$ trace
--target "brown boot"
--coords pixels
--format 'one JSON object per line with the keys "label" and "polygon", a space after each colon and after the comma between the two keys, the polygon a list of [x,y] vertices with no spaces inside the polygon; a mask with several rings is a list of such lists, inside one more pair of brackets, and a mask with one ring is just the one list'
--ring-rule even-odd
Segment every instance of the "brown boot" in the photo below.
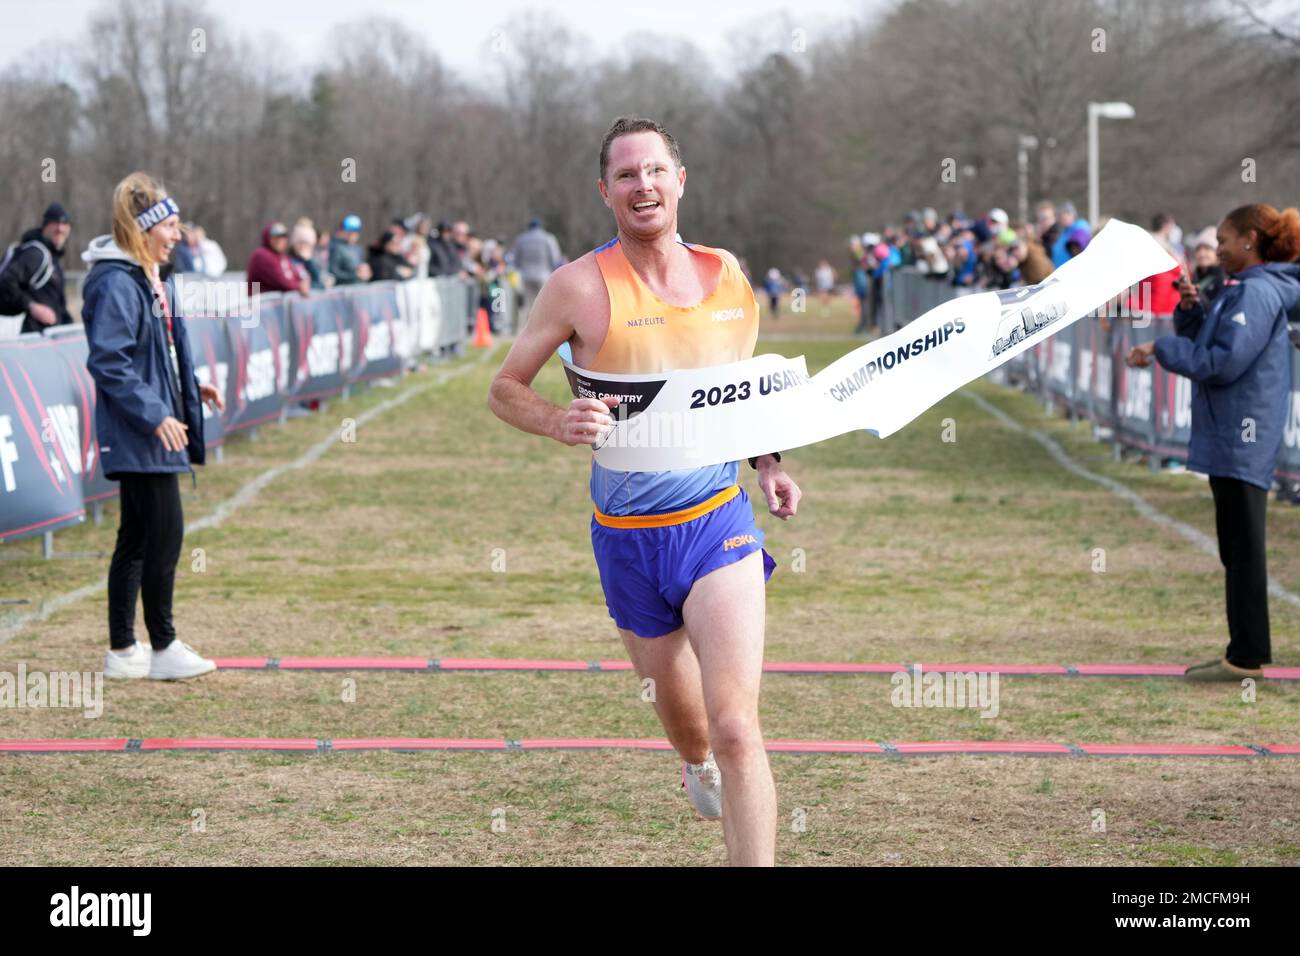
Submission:
{"label": "brown boot", "polygon": [[1214,660],[1190,667],[1185,671],[1184,676],[1186,680],[1204,682],[1238,682],[1245,678],[1253,678],[1258,679],[1263,677],[1262,668],[1247,669],[1239,667],[1230,663],[1226,658]]}

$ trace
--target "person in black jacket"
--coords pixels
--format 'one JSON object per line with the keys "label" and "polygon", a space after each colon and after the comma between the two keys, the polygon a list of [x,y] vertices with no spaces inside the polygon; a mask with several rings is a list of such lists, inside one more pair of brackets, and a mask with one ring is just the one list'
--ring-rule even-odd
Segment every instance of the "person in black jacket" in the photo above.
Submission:
{"label": "person in black jacket", "polygon": [[21,329],[22,333],[35,332],[57,324],[69,324],[73,321],[66,305],[63,270],[60,261],[71,230],[71,220],[63,206],[55,201],[46,209],[41,227],[25,232],[0,276],[0,315],[26,315]]}
{"label": "person in black jacket", "polygon": [[[83,314],[88,346],[87,368],[96,384],[95,430],[105,476],[120,483],[121,519],[108,577],[108,620],[111,646],[105,657],[104,676],[111,678],[185,679],[213,671],[216,665],[176,638],[171,609],[176,565],[180,555],[184,526],[178,475],[205,461],[201,401],[220,411],[225,405],[217,388],[197,382],[187,333],[167,260],[181,237],[178,206],[149,175],[137,171],[118,184],[113,195],[112,235],[96,237],[82,258],[91,268],[85,283]],[[134,622],[137,597],[142,595],[151,652],[134,639]]]}
{"label": "person in black jacket", "polygon": [[411,278],[415,270],[400,253],[401,239],[395,231],[390,229],[384,232],[376,245],[370,248],[369,264],[373,281],[394,280],[403,280]]}
{"label": "person in black jacket", "polygon": [[1198,289],[1200,299],[1206,308],[1212,305],[1222,291],[1227,277],[1222,266],[1218,263],[1217,250],[1217,237],[1215,229],[1210,227],[1197,236],[1193,255],[1195,266],[1192,278]]}
{"label": "person in black jacket", "polygon": [[429,275],[432,277],[456,275],[460,270],[458,254],[452,248],[450,239],[452,228],[449,222],[441,221],[437,224],[436,233],[431,233],[428,239],[430,250]]}

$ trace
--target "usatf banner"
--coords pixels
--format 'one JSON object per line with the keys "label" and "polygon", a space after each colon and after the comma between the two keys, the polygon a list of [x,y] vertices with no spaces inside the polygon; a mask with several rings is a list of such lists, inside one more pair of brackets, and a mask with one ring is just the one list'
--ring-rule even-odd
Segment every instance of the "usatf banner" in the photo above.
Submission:
{"label": "usatf banner", "polygon": [[[1167,271],[1177,263],[1144,229],[1112,219],[1082,252],[1035,286],[962,296],[930,310],[899,331],[854,350],[811,377],[803,359],[770,354],[726,365],[653,374],[621,375],[591,372],[564,362],[572,391],[578,397],[618,396],[615,427],[595,451],[596,461],[604,467],[629,471],[655,471],[700,467],[803,446],[861,429],[883,438],[895,432],[946,396],[1062,330],[1151,275]],[[1065,389],[1074,383],[1068,354],[1057,372]]]}
{"label": "usatf banner", "polygon": [[402,367],[401,349],[406,343],[406,331],[398,314],[398,301],[392,286],[359,286],[345,301],[352,313],[348,322],[355,331],[355,358],[349,371],[348,381],[352,383],[400,374]]}
{"label": "usatf banner", "polygon": [[[222,323],[231,359],[231,365],[223,392],[227,405],[223,419],[225,432],[234,432],[279,418],[291,377],[291,351],[286,330],[287,323],[285,297],[279,293],[259,296],[256,322],[230,315],[213,321]],[[192,335],[196,324],[190,322]]]}
{"label": "usatf banner", "polygon": [[345,290],[328,292],[310,299],[294,297],[287,299],[287,326],[292,358],[293,377],[289,387],[290,395],[298,401],[338,395],[347,384],[352,369],[355,337],[354,312],[347,306]]}
{"label": "usatf banner", "polygon": [[[201,384],[211,384],[219,390],[230,407],[229,390],[232,361],[230,341],[226,333],[225,319],[212,317],[186,315],[185,322],[191,346],[197,381]],[[203,402],[202,409],[205,448],[212,448],[223,444],[225,428],[222,416]]]}
{"label": "usatf banner", "polygon": [[87,482],[97,493],[103,483],[93,431],[95,389],[84,366],[87,349],[84,338],[30,336],[7,344],[0,352],[0,540],[56,530],[84,520]]}
{"label": "usatf banner", "polygon": [[[203,406],[204,442],[211,449],[232,433],[277,419],[288,403],[340,394],[352,384],[399,373],[421,351],[457,350],[465,338],[465,316],[474,284],[455,279],[426,279],[352,286],[308,297],[268,294],[248,302],[217,284],[188,283],[183,314],[199,383],[213,384],[226,398],[224,414]],[[119,484],[104,477],[93,432],[96,385],[86,369],[88,348],[83,329],[75,326],[0,342],[0,543],[55,530],[84,521],[87,504],[116,496]]]}

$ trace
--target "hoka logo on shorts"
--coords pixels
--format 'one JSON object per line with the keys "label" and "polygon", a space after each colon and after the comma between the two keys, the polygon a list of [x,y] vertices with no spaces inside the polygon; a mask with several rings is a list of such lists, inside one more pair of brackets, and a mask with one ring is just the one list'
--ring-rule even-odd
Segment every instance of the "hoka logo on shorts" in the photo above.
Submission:
{"label": "hoka logo on shorts", "polygon": [[756,544],[758,540],[751,534],[732,536],[724,541],[724,551],[726,551],[741,547],[746,544]]}
{"label": "hoka logo on shorts", "polygon": [[712,321],[717,322],[740,320],[744,318],[744,310],[742,306],[737,308],[722,310],[716,310],[712,312]]}

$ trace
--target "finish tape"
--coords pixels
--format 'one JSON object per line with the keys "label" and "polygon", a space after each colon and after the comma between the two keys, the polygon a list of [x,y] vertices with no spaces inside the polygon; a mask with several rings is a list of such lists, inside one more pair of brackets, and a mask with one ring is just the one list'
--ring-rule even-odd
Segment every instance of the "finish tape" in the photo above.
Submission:
{"label": "finish tape", "polygon": [[766,354],[736,363],[655,373],[619,374],[589,371],[563,361],[574,397],[618,397],[615,427],[593,451],[601,467],[626,471],[660,471],[701,467],[804,446],[862,429],[884,439],[957,389],[990,372],[1144,280],[1177,266],[1176,260],[1145,229],[1112,219],[1083,251],[1037,285],[961,296],[936,307],[892,334],[852,350],[814,376],[808,375],[805,358]]}

